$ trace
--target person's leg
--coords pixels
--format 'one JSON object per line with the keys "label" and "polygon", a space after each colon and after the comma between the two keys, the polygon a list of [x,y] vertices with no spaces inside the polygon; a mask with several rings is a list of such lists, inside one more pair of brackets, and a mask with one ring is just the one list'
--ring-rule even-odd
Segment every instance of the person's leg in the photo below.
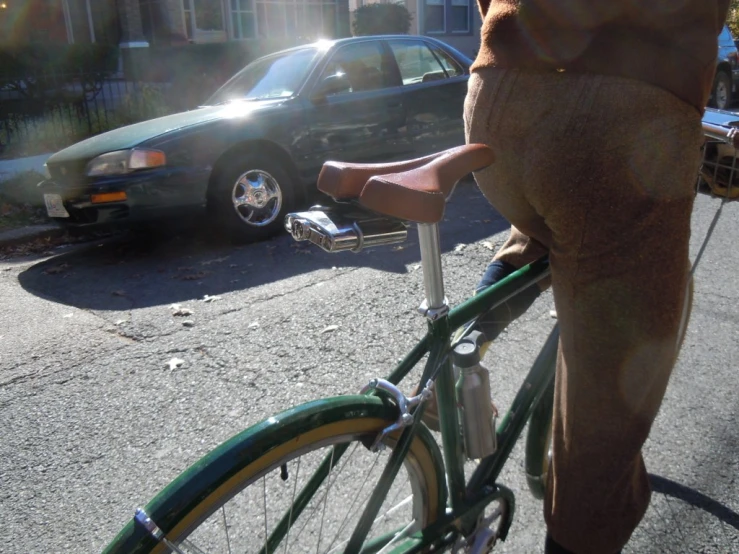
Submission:
{"label": "person's leg", "polygon": [[640,451],[661,402],[676,353],[687,282],[687,249],[694,174],[698,167],[701,133],[699,113],[662,90],[624,79],[569,75],[510,75],[497,69],[472,82],[467,105],[468,141],[488,143],[497,154],[497,163],[476,175],[480,188],[497,209],[524,233],[550,248],[552,283],[561,332],[556,384],[552,463],[544,512],[551,538],[564,549],[580,554],[616,552],[623,546],[642,517],[649,500],[649,484]]}

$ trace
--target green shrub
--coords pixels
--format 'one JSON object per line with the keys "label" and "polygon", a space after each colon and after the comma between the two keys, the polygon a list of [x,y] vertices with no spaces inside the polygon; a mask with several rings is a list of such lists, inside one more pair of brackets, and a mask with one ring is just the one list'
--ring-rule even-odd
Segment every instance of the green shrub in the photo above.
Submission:
{"label": "green shrub", "polygon": [[392,34],[406,34],[410,31],[411,18],[411,14],[404,5],[391,3],[389,4],[374,3],[364,5],[353,12],[354,18],[352,25],[354,35],[358,36]]}

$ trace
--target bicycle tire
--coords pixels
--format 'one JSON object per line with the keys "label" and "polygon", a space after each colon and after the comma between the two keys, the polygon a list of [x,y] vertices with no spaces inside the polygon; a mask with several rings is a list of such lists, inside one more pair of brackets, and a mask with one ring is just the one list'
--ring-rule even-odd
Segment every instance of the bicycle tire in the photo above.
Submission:
{"label": "bicycle tire", "polygon": [[551,429],[554,395],[554,378],[550,383],[532,412],[527,432],[525,448],[525,467],[527,483],[533,496],[538,499],[544,498],[551,454]]}
{"label": "bicycle tire", "polygon": [[[144,509],[168,539],[188,552],[231,552],[231,541],[245,541],[247,549],[241,547],[238,551],[274,552],[277,548],[258,548],[259,541],[265,542],[274,519],[267,502],[280,500],[290,486],[294,499],[301,476],[300,463],[310,454],[309,462],[314,464],[313,455],[320,450],[335,452],[333,445],[354,444],[352,452],[370,453],[368,447],[380,431],[397,419],[397,407],[378,397],[362,396],[345,396],[308,403],[268,419],[244,431],[218,447],[183,473],[153,499]],[[445,510],[446,490],[440,452],[429,431],[422,426],[417,429],[404,463],[390,491],[401,490],[400,476],[408,476],[404,494],[410,490],[410,519],[415,522],[414,531],[432,524]],[[171,551],[153,538],[141,524],[132,519],[106,549],[107,553],[158,553]],[[252,528],[232,537],[224,505],[230,501],[239,502],[247,509],[254,505],[240,497],[246,492],[256,491],[260,502],[263,495],[265,508],[263,523],[246,517]],[[191,549],[189,542],[195,534],[211,548],[211,532],[222,509],[226,545],[216,550]],[[350,462],[344,457],[335,463],[332,456],[322,509],[324,517],[329,503],[329,493],[347,485],[332,476],[337,468],[345,469]],[[309,505],[291,523],[295,527],[302,524],[301,515],[315,536],[315,526]],[[279,552],[297,552],[293,538],[288,534],[284,545],[279,545]],[[321,522],[317,545],[311,551],[320,551],[322,535],[331,536]],[[348,469],[365,476],[366,466],[352,462]],[[354,526],[346,524],[350,511],[337,513],[350,533]],[[312,508],[321,507],[322,484],[311,498],[320,502]],[[385,456],[391,450],[397,437],[392,436],[386,442]],[[372,534],[376,531],[389,534],[384,524],[380,530],[373,523]],[[263,482],[263,492],[250,486]],[[378,463],[378,477],[385,464]],[[365,491],[368,496],[375,487],[371,486]],[[282,512],[292,519],[293,511]],[[287,479],[281,486],[280,481],[286,473]],[[326,460],[325,454],[319,454],[318,459]],[[343,499],[358,498],[344,494]],[[267,480],[271,488],[267,494]],[[363,504],[356,509],[360,514]]]}

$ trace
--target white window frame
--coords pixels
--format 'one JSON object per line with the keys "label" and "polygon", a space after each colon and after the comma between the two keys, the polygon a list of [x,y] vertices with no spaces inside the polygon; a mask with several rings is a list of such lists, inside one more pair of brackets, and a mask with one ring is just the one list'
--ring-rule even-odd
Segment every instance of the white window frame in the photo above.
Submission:
{"label": "white window frame", "polygon": [[[196,13],[194,4],[195,0],[180,0],[183,29],[184,27],[190,36],[190,41],[197,42],[198,31]],[[217,0],[221,7],[222,29],[217,31],[226,34],[223,36],[227,37],[229,32],[229,25],[226,20],[226,15],[227,11],[224,7],[224,0]],[[191,27],[188,30],[186,12],[190,12]],[[228,6],[230,9],[230,2]]]}
{"label": "white window frame", "polygon": [[[467,5],[467,26],[465,30],[450,30],[451,18],[448,13],[454,5],[455,0],[431,0],[420,0],[419,7],[421,12],[418,17],[419,23],[422,22],[423,28],[418,30],[424,35],[429,36],[438,35],[436,36],[447,35],[468,35],[472,33],[472,13],[473,5],[472,0],[456,0],[458,2],[457,6]],[[443,30],[428,30],[426,27],[426,18],[428,5],[437,6],[441,5],[443,9]]]}
{"label": "white window frame", "polygon": [[[338,8],[339,4],[338,0],[251,0],[251,10],[232,9],[230,0],[226,0],[227,6],[227,12],[228,30],[231,40],[252,40],[260,38],[259,5],[273,5],[281,7],[283,15],[283,23],[285,26],[281,33],[274,33],[275,36],[280,38],[285,37],[290,38],[287,31],[288,25],[288,7],[294,8],[289,12],[295,18],[292,22],[292,27],[298,32],[300,32],[300,18],[296,15],[298,7],[302,8],[305,16],[305,10],[307,6],[319,6],[321,15],[321,27],[325,27],[326,22],[324,18],[323,5],[334,5],[334,19],[329,23],[332,29],[336,30],[338,22]],[[252,13],[254,20],[254,27],[255,35],[252,37],[247,37],[237,36],[238,29],[233,26],[234,14],[239,14],[241,13]],[[239,6],[241,6],[241,0],[239,0]]]}
{"label": "white window frame", "polygon": [[[230,0],[227,0],[229,29],[232,40],[252,40],[258,38],[259,34],[256,0],[248,0],[251,5],[251,10],[246,10],[241,8],[243,0],[238,0],[239,9],[233,10],[232,5]],[[254,21],[254,36],[250,37],[241,36],[237,36],[237,28],[233,26],[234,20],[234,14],[241,14],[244,13],[251,13]],[[239,22],[239,29],[241,31],[240,18],[236,18]]]}
{"label": "white window frame", "polygon": [[[466,27],[463,31],[462,29],[453,30],[447,34],[469,34],[471,31],[471,14],[472,4],[471,0],[451,0],[450,9],[452,9],[456,6],[458,7],[465,6],[467,9]],[[446,14],[446,8],[445,11]]]}
{"label": "white window frame", "polygon": [[[424,9],[423,16],[424,16],[423,20],[424,30],[425,34],[430,35],[442,35],[447,34],[446,31],[447,25],[446,0],[422,0]],[[439,6],[439,4],[442,8],[443,22],[441,30],[426,30],[426,11],[429,6]]]}

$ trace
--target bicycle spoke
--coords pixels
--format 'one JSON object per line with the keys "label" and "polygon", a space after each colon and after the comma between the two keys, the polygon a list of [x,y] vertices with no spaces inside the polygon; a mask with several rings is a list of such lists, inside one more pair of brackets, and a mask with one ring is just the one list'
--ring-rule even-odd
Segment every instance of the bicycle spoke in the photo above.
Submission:
{"label": "bicycle spoke", "polygon": [[[325,514],[327,503],[328,496],[331,488],[332,482],[329,475],[329,480],[325,495],[323,501],[323,509],[317,544],[316,554],[319,554],[320,550],[320,546],[325,518]],[[330,466],[328,467],[333,467],[333,458],[335,450],[336,449],[332,449]]]}
{"label": "bicycle spoke", "polygon": [[266,478],[262,477],[263,489],[264,511],[264,518],[265,540],[265,550],[267,554],[269,554],[269,537],[267,519],[267,502],[266,498],[267,494],[266,493]]}
{"label": "bicycle spoke", "polygon": [[345,527],[351,515],[364,488],[376,466],[379,461],[379,456],[376,456],[371,468],[366,474],[359,491],[356,494],[354,499],[347,512],[347,513],[339,527],[336,534],[329,545],[329,550],[331,548],[338,537]]}
{"label": "bicycle spoke", "polygon": [[285,540],[285,546],[284,553],[287,554],[288,550],[289,541],[291,528],[292,528],[292,522],[293,510],[295,502],[298,481],[299,477],[301,456],[297,458],[297,467],[294,478],[293,492],[292,497],[290,509],[290,513],[288,521],[288,527],[287,534]]}
{"label": "bicycle spoke", "polygon": [[225,511],[225,506],[221,506],[221,510],[223,518],[224,529],[225,533],[227,546],[229,554],[232,554],[230,541],[229,537],[227,521]]}

